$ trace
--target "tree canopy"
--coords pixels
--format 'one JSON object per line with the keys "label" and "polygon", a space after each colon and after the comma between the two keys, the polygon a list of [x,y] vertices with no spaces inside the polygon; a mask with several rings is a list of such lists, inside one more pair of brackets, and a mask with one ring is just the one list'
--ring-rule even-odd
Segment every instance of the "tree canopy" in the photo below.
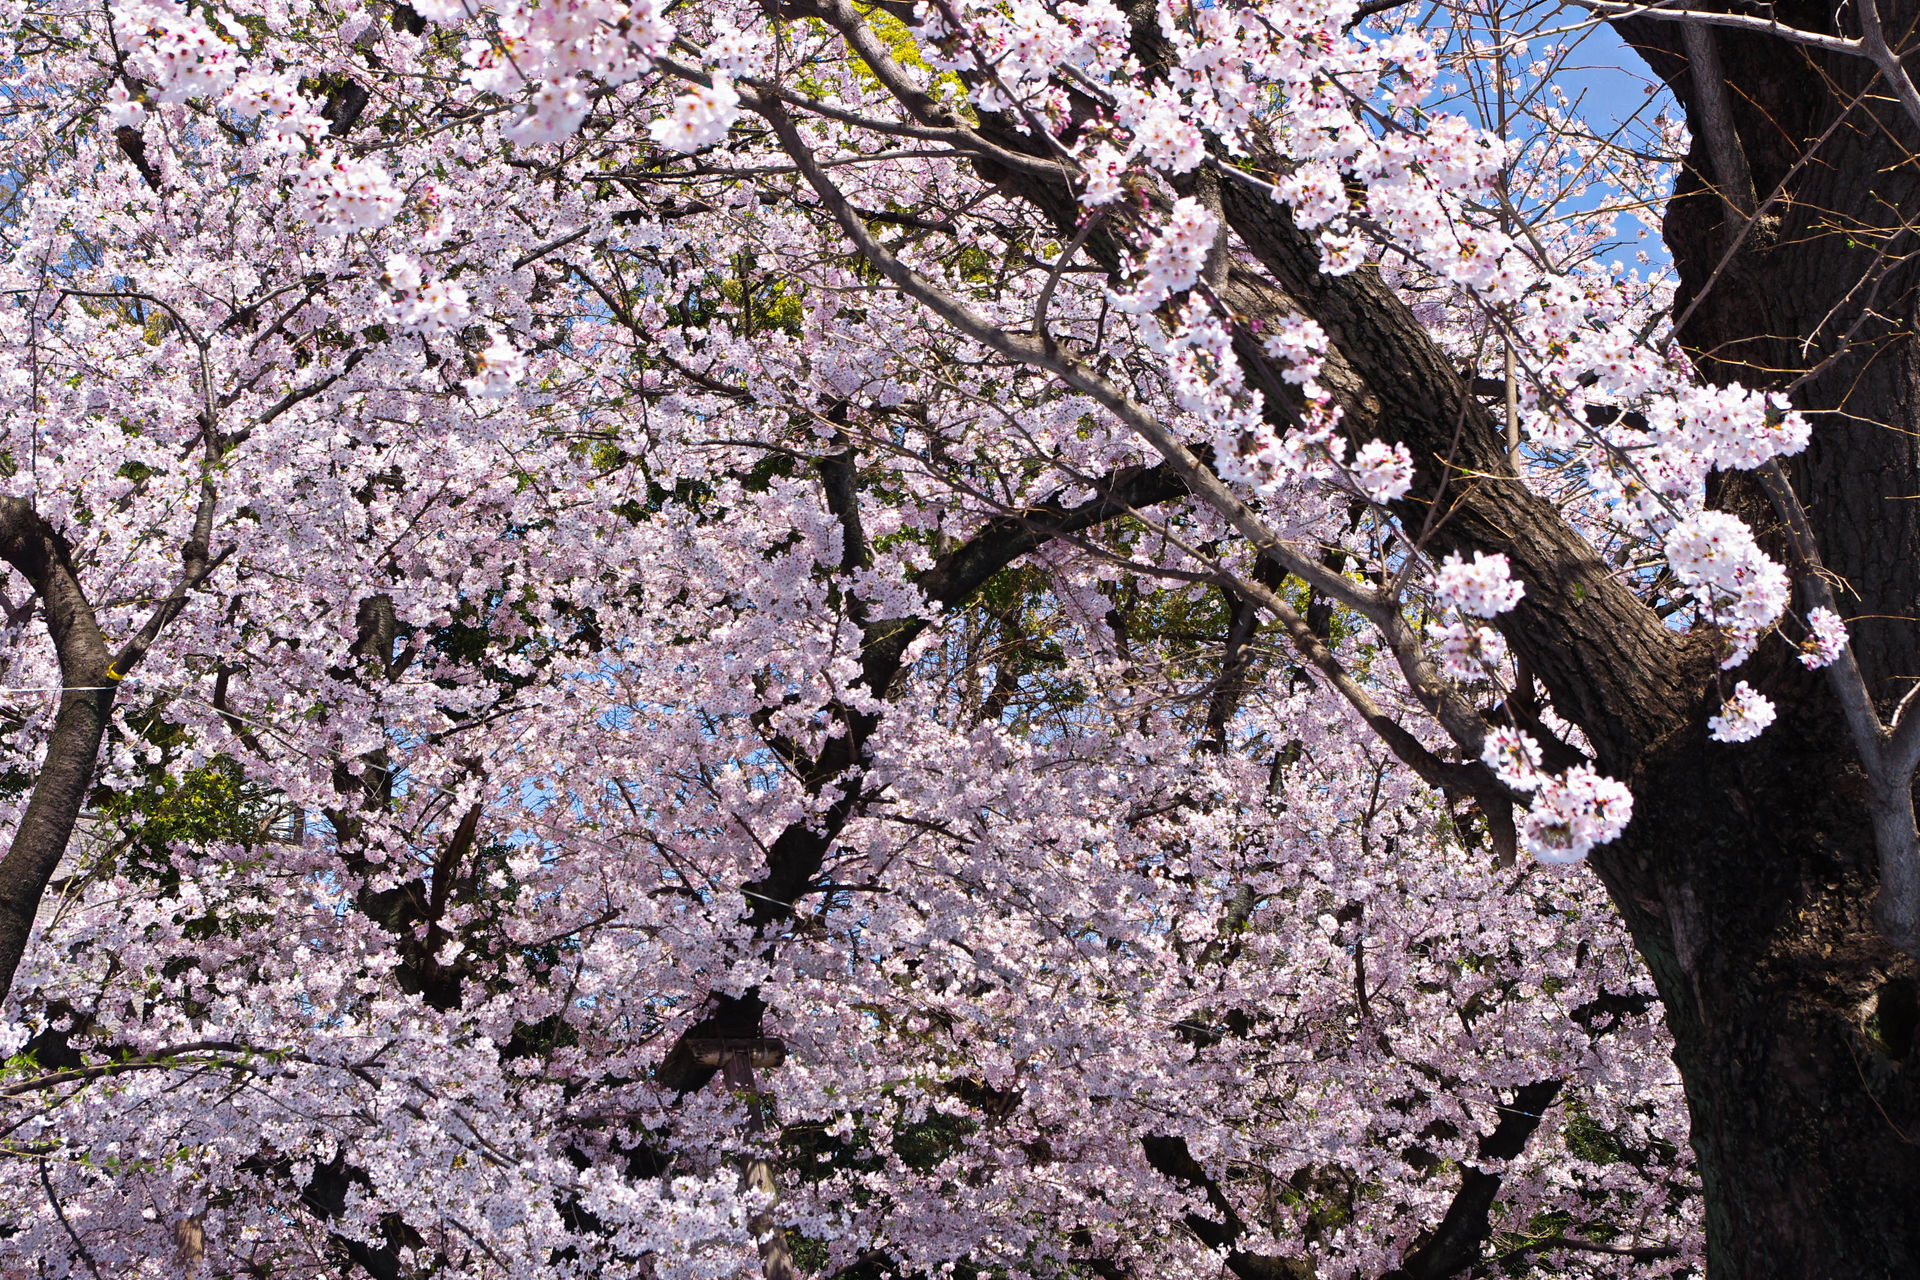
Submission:
{"label": "tree canopy", "polygon": [[[1919,6],[1864,0],[1834,10],[1327,0],[107,0],[10,0],[0,11],[0,559],[0,824],[0,1276],[1029,1278],[1896,1277],[1920,1271],[1920,986],[1919,714],[1920,361],[1912,330]],[[1646,101],[1591,91],[1591,57],[1638,59]]]}

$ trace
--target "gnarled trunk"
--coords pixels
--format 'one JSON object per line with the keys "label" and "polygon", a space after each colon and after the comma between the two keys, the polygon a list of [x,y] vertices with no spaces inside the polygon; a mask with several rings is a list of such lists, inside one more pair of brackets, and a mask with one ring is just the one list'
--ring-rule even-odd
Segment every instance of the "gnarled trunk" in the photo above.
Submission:
{"label": "gnarled trunk", "polygon": [[1871,916],[1876,851],[1860,799],[1862,779],[1825,686],[1786,660],[1768,681],[1782,717],[1758,742],[1734,745],[1710,742],[1703,725],[1649,752],[1634,780],[1637,812],[1629,836],[1593,859],[1625,913],[1660,989],[1687,1094],[1706,1199],[1710,1277],[1858,1280],[1920,1276],[1920,1061],[1915,1058],[1915,966],[1880,937]]}
{"label": "gnarled trunk", "polygon": [[[1702,722],[1608,764],[1633,778],[1637,813],[1627,838],[1594,859],[1626,916],[1664,997],[1688,1096],[1707,1199],[1709,1275],[1805,1279],[1920,1276],[1920,1060],[1916,1060],[1917,965],[1882,939],[1872,919],[1876,859],[1863,778],[1830,691],[1775,642],[1739,674],[1775,699],[1781,718],[1759,741],[1738,746],[1710,742]],[[1677,23],[1639,20],[1620,27],[1687,107],[1695,142],[1664,228],[1680,274],[1681,338],[1710,380],[1792,390],[1816,426],[1812,444],[1789,470],[1814,525],[1860,664],[1884,720],[1920,672],[1920,347],[1915,340],[1914,210],[1920,209],[1919,131],[1863,58],[1812,50],[1771,35],[1714,28],[1710,63]],[[1736,475],[1715,498],[1768,529],[1765,506]],[[1849,36],[1830,9],[1780,5],[1781,22]],[[1880,5],[1894,47],[1910,44],[1920,5]],[[1749,223],[1739,184],[1744,170],[1760,207]]]}

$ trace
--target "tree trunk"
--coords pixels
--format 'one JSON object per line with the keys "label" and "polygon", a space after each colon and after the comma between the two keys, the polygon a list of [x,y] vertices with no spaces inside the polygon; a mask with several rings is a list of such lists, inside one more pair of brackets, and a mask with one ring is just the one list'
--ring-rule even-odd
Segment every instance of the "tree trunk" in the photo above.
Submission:
{"label": "tree trunk", "polygon": [[[1627,837],[1594,857],[1651,968],[1668,1011],[1706,1189],[1709,1276],[1809,1280],[1920,1276],[1920,997],[1914,961],[1884,942],[1872,920],[1876,860],[1860,771],[1831,693],[1775,639],[1739,674],[1776,700],[1781,718],[1758,742],[1730,746],[1709,741],[1701,714],[1684,729],[1604,765],[1632,780],[1637,810]],[[1911,157],[1920,134],[1884,85],[1855,105],[1873,75],[1864,59],[1806,49],[1765,34],[1714,30],[1719,80],[1686,58],[1701,45],[1674,23],[1639,20],[1619,26],[1687,108],[1695,144],[1668,211],[1665,234],[1680,274],[1681,338],[1709,380],[1780,388],[1811,372],[1793,398],[1814,417],[1813,444],[1790,468],[1851,627],[1855,652],[1884,718],[1920,675],[1920,357],[1915,341],[1914,235],[1901,227],[1920,206],[1920,176]],[[1738,475],[1722,480],[1713,497],[1766,531],[1772,522],[1758,496]],[[1780,22],[1851,37],[1829,9],[1779,5]],[[1879,9],[1896,49],[1908,45],[1920,6],[1906,0]],[[1751,223],[1736,209],[1742,164],[1762,207]]]}
{"label": "tree trunk", "polygon": [[1916,1086],[1914,965],[1879,936],[1870,913],[1876,856],[1860,798],[1862,780],[1824,682],[1794,670],[1788,657],[1766,683],[1780,704],[1781,718],[1758,742],[1734,745],[1710,742],[1703,724],[1660,745],[1633,778],[1637,809],[1628,835],[1592,859],[1626,915],[1662,994],[1692,1117],[1692,1139],[1705,1187],[1709,1276],[1798,1280],[1890,1280],[1920,1276],[1920,1094]]}

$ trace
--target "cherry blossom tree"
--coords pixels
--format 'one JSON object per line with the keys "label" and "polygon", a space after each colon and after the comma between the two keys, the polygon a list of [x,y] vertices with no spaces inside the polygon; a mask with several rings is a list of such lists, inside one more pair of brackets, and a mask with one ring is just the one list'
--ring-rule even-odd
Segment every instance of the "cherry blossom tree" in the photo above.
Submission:
{"label": "cherry blossom tree", "polygon": [[[1415,1277],[1909,1274],[1919,1263],[1920,1105],[1906,1068],[1920,1016],[1913,547],[1906,149],[1920,127],[1905,12],[1728,13],[1585,2],[1583,11],[1324,3],[353,2],[15,0],[8,5],[0,468],[5,680],[0,1269],[24,1275]],[[1579,37],[1611,21],[1685,110],[1615,121],[1578,99]],[[1672,257],[1613,262],[1633,218],[1662,233]]]}

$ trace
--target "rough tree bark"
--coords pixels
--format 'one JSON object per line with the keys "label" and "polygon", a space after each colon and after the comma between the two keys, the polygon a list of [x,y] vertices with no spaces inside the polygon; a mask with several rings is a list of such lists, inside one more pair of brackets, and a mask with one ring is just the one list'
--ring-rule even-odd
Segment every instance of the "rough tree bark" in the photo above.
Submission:
{"label": "rough tree bark", "polygon": [[102,632],[75,573],[65,541],[43,521],[26,498],[0,499],[0,557],[27,579],[39,599],[58,658],[64,688],[43,763],[28,804],[0,866],[0,996],[8,990],[31,933],[42,894],[64,854],[91,785],[96,758],[108,721],[117,678]]}
{"label": "rough tree bark", "polygon": [[[1710,1274],[1719,1277],[1905,1277],[1920,1274],[1920,1060],[1916,1060],[1916,965],[1879,936],[1870,909],[1877,878],[1860,772],[1830,692],[1775,649],[1743,674],[1778,703],[1781,720],[1758,741],[1739,747],[1710,743],[1697,715],[1681,730],[1638,745],[1631,761],[1636,820],[1620,845],[1595,858],[1660,986],[1689,1099],[1707,1197]],[[1855,652],[1884,718],[1920,677],[1920,348],[1915,341],[1916,129],[1865,60],[1808,49],[1771,36],[1721,29],[1713,32],[1726,109],[1762,209],[1730,249],[1725,128],[1679,24],[1640,20],[1619,27],[1687,108],[1695,144],[1668,211],[1665,233],[1680,275],[1681,338],[1709,379],[1785,388],[1815,417],[1813,444],[1790,468],[1851,627]],[[1775,5],[1782,23],[1856,36],[1857,14],[1820,5]],[[1880,15],[1896,50],[1912,45],[1920,5],[1880,3]],[[1715,499],[1766,528],[1765,505],[1741,483],[1726,483]]]}

